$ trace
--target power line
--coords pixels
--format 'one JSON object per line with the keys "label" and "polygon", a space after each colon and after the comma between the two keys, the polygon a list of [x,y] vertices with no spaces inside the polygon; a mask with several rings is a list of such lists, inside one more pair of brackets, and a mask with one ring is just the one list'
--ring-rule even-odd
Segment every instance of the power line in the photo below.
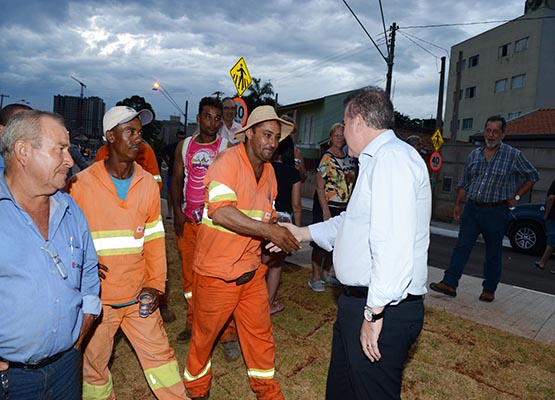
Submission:
{"label": "power line", "polygon": [[406,26],[399,29],[413,29],[434,28],[445,27],[460,26],[464,26],[486,24],[493,24],[504,23],[512,21],[516,22],[546,19],[550,19],[555,18],[555,16],[544,16],[540,17],[531,17],[519,18],[511,20],[494,20],[490,21],[468,22],[461,23],[439,24],[420,25],[410,26]]}
{"label": "power line", "polygon": [[406,36],[408,35],[408,36],[427,44],[442,50],[446,52],[448,59],[450,54],[448,50],[444,48],[433,43],[423,39],[407,33],[405,32],[399,32]]}
{"label": "power line", "polygon": [[408,40],[417,46],[437,59],[438,58],[437,55],[436,55],[421,45],[411,38],[406,35],[402,32],[400,30],[399,34],[400,33]]}

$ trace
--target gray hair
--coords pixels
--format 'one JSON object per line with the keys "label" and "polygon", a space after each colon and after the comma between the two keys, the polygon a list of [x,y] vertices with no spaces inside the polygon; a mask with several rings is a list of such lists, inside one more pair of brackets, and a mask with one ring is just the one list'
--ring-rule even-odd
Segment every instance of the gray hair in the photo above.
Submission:
{"label": "gray hair", "polygon": [[33,148],[40,148],[42,144],[42,131],[41,120],[46,117],[53,119],[61,125],[65,127],[63,117],[58,114],[36,110],[29,110],[20,112],[12,116],[4,129],[1,141],[1,149],[3,157],[7,165],[13,154],[16,141],[22,140],[30,142]]}
{"label": "gray hair", "polygon": [[379,130],[384,129],[389,129],[393,128],[394,120],[394,111],[393,106],[388,94],[379,87],[372,86],[368,86],[349,95],[344,102],[346,115],[351,119],[358,115],[362,117],[368,127]]}

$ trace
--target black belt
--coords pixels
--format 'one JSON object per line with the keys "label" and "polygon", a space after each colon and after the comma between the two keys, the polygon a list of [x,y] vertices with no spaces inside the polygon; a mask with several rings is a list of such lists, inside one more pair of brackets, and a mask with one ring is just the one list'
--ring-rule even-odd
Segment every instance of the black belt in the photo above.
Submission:
{"label": "black belt", "polygon": [[245,284],[252,280],[257,270],[257,269],[250,271],[243,274],[237,278],[233,280],[229,281],[225,280],[225,282],[230,283],[234,283],[238,286],[244,285]]}
{"label": "black belt", "polygon": [[[367,298],[368,294],[368,287],[344,286],[343,289],[344,295],[348,297],[363,298]],[[425,297],[422,295],[416,295],[408,294],[406,298],[400,302],[402,303],[421,300]]]}
{"label": "black belt", "polygon": [[38,362],[33,364],[29,364],[17,362],[13,362],[0,357],[0,360],[8,363],[10,368],[16,368],[30,370],[34,370],[42,368],[59,360],[64,354],[68,352],[71,348],[70,349],[63,351],[52,356],[46,358]]}
{"label": "black belt", "polygon": [[493,207],[507,204],[507,200],[504,200],[496,202],[480,202],[470,199],[469,202],[478,207]]}

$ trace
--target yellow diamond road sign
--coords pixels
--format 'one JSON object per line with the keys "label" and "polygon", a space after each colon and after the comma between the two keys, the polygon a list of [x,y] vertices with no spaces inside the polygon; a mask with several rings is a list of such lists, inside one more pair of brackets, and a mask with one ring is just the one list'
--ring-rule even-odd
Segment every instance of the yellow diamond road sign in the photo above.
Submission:
{"label": "yellow diamond road sign", "polygon": [[431,137],[432,143],[436,151],[440,151],[439,150],[444,142],[444,140],[441,134],[441,133],[440,129],[437,129]]}
{"label": "yellow diamond road sign", "polygon": [[231,69],[230,74],[236,88],[238,96],[241,97],[244,93],[249,87],[252,83],[252,79],[250,75],[245,61],[242,56]]}

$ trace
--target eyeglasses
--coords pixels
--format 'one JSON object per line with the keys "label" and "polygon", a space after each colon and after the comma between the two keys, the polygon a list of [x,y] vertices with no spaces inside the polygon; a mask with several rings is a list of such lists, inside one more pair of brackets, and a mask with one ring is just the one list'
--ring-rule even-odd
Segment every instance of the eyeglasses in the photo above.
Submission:
{"label": "eyeglasses", "polygon": [[67,270],[63,262],[59,256],[57,251],[52,243],[53,242],[48,241],[46,247],[40,247],[41,249],[42,250],[46,252],[52,261],[53,261],[61,276],[64,280],[68,278]]}

